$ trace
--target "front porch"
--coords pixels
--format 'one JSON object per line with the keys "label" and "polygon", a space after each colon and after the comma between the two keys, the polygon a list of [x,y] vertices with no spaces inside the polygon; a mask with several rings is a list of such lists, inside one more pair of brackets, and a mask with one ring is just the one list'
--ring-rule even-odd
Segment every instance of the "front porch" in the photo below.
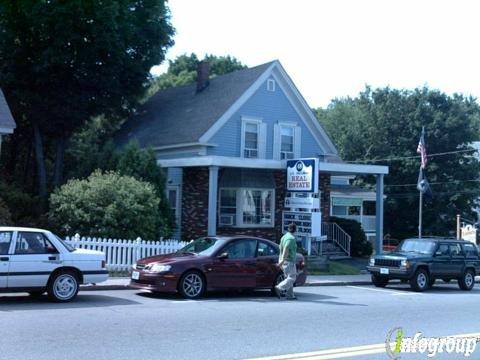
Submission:
{"label": "front porch", "polygon": [[[177,173],[181,173],[179,188],[181,209],[178,208],[181,239],[187,240],[206,235],[228,234],[256,236],[263,237],[278,242],[282,234],[282,214],[286,192],[285,187],[286,161],[279,160],[245,159],[216,156],[200,156],[202,157],[158,160],[159,165],[164,168],[175,169]],[[377,180],[376,193],[376,216],[370,219],[369,228],[374,220],[376,233],[375,248],[376,252],[381,252],[383,236],[383,176],[388,173],[388,167],[382,166],[358,165],[339,163],[319,162],[319,194],[322,223],[329,223],[331,190],[330,179],[331,175],[346,175],[369,174],[376,176]]]}

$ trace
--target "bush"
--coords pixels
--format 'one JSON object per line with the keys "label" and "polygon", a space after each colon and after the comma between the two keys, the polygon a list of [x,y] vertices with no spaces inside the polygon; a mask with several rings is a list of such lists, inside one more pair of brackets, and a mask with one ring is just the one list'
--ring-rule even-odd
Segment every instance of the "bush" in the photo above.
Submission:
{"label": "bush", "polygon": [[[42,216],[39,198],[31,195],[25,191],[13,185],[6,184],[5,182],[0,182],[0,192],[3,201],[4,207],[8,209],[9,213],[9,225],[32,227],[44,227],[45,223],[44,219]],[[0,219],[2,219],[1,214]]]}
{"label": "bush", "polygon": [[372,255],[372,247],[371,243],[367,240],[364,232],[359,222],[355,220],[341,218],[335,217],[331,217],[329,221],[336,223],[346,232],[351,236],[351,256],[364,257]]}
{"label": "bush", "polygon": [[122,176],[114,172],[103,173],[96,171],[84,180],[71,180],[52,194],[50,198],[50,207],[49,218],[62,234],[77,233],[93,236],[110,237],[128,239],[134,239],[138,237],[145,239],[157,239],[161,236],[160,231],[161,226],[159,212],[159,199],[153,186],[148,183],[137,180],[130,176]]}

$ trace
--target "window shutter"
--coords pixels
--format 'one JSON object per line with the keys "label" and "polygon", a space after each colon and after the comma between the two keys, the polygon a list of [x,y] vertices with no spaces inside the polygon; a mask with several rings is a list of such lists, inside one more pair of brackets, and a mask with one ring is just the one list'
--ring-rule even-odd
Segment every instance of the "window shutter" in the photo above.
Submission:
{"label": "window shutter", "polygon": [[280,153],[281,143],[280,128],[279,124],[274,124],[274,130],[273,149],[273,159],[276,160],[280,160],[281,158]]}
{"label": "window shutter", "polygon": [[241,128],[240,145],[240,157],[243,158],[244,158],[245,137],[245,122],[246,121],[242,120],[241,124]]}
{"label": "window shutter", "polygon": [[259,145],[258,143],[259,149],[259,154],[258,158],[265,159],[266,157],[266,147],[267,125],[266,123],[263,123],[259,124],[259,131],[258,135],[259,135],[258,139]]}
{"label": "window shutter", "polygon": [[301,158],[301,128],[297,126],[294,129],[294,157],[297,158]]}

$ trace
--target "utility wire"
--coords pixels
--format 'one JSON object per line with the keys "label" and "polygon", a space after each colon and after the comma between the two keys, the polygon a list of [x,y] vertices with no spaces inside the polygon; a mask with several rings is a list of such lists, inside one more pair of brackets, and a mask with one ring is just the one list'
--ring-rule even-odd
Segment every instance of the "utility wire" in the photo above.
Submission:
{"label": "utility wire", "polygon": [[[480,182],[480,179],[474,179],[470,180],[454,180],[442,182],[429,182],[430,185],[439,184],[451,184],[455,183],[458,184],[469,182]],[[387,185],[386,183],[385,187],[404,187],[417,186],[417,183],[414,183],[410,184],[399,184]]]}
{"label": "utility wire", "polygon": [[[347,163],[369,163],[373,162],[390,161],[395,161],[411,159],[416,159],[421,157],[421,155],[416,155],[414,156],[396,157],[381,159],[360,160],[348,161],[344,161]],[[471,152],[476,152],[479,150],[475,149],[470,149],[466,150],[461,150],[453,151],[438,153],[428,154],[427,157],[429,158],[437,156],[441,156],[460,153]]]}

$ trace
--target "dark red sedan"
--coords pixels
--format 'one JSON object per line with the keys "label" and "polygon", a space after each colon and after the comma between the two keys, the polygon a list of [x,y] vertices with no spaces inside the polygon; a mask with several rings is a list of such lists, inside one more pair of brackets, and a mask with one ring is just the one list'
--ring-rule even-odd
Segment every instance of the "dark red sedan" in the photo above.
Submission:
{"label": "dark red sedan", "polygon": [[[242,236],[226,237],[219,236],[199,238],[175,253],[150,257],[141,259],[133,266],[130,287],[149,290],[153,292],[171,293],[180,292],[185,298],[194,299],[201,297],[206,291],[217,290],[250,289],[271,289],[283,279],[283,273],[277,265],[278,261],[279,249],[278,245],[266,239]],[[297,254],[297,275],[296,286],[304,285],[306,278],[304,256]]]}

